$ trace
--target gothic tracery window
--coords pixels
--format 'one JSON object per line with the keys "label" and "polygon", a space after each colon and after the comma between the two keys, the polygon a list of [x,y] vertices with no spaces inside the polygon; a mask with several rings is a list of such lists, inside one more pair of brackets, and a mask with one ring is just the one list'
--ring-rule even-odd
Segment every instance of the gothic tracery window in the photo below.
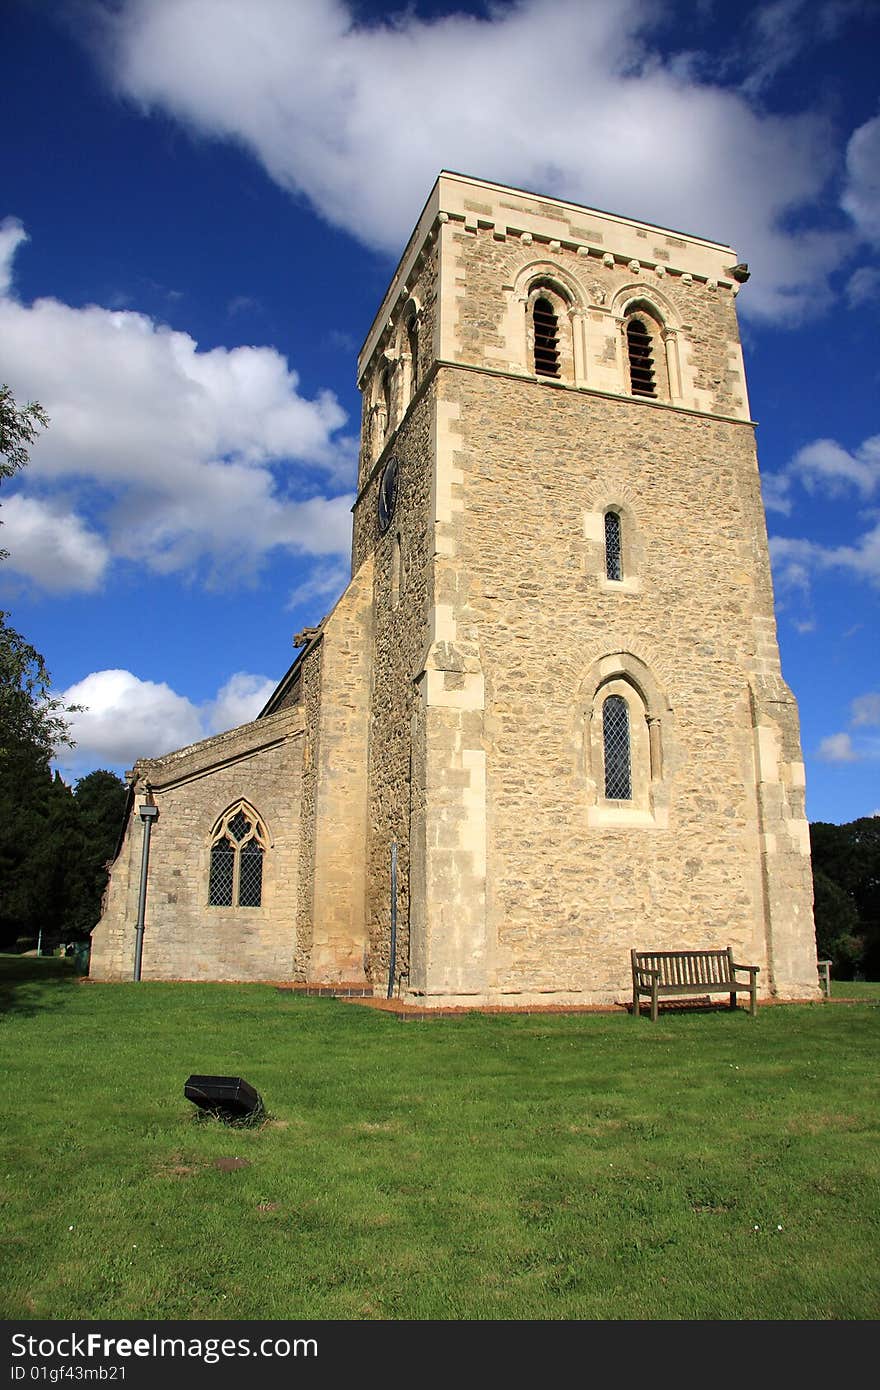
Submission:
{"label": "gothic tracery window", "polygon": [[209,905],[220,907],[261,907],[262,898],[263,866],[268,840],[264,826],[255,812],[246,802],[239,802],[225,813],[214,828],[210,852]]}

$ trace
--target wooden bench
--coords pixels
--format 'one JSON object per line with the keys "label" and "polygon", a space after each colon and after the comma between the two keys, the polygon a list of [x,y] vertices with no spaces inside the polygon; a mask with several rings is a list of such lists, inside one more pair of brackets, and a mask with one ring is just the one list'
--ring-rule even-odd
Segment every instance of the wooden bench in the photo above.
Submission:
{"label": "wooden bench", "polygon": [[[732,947],[721,950],[631,952],[633,988],[633,1016],[640,1015],[640,995],[650,997],[652,1022],[657,1020],[659,999],[663,998],[720,993],[729,993],[730,1008],[735,1009],[737,992],[749,991],[751,1015],[755,1016],[757,1007],[757,977],[759,967],[734,963]],[[748,980],[736,979],[736,972],[748,972]]]}

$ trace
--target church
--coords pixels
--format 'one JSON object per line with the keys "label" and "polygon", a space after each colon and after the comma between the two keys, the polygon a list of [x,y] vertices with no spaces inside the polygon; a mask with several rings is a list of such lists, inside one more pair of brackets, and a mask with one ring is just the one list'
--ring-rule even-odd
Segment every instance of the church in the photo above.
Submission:
{"label": "church", "polygon": [[796,701],[781,675],[766,529],[734,300],[750,272],[724,244],[444,170],[437,179],[358,357],[363,406],[350,584],[322,623],[297,635],[298,656],[255,721],[159,758],[139,761],[130,775],[128,815],[92,945],[92,977],[131,980],[137,947],[143,980],[259,980],[360,988],[428,1006],[612,1004],[631,997],[630,950],[733,948],[736,958],[759,966],[760,998],[819,998],[804,774]]}

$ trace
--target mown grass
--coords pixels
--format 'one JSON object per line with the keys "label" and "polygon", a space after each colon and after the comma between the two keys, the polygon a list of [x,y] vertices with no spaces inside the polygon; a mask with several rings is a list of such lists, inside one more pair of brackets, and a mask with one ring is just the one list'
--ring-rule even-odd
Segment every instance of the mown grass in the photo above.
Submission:
{"label": "mown grass", "polygon": [[[63,962],[12,961],[0,960],[4,1081],[2,1317],[15,1318],[863,1319],[880,1313],[880,1157],[876,1066],[880,1011],[868,989],[855,1004],[762,1008],[754,1021],[743,1011],[667,1012],[657,1025],[623,1015],[477,1016],[410,1024],[343,1002],[297,998],[263,986],[77,984]],[[271,1119],[252,1131],[199,1119],[182,1092],[190,1072],[241,1074],[263,1094]],[[248,1163],[229,1172],[214,1165],[228,1156]]]}

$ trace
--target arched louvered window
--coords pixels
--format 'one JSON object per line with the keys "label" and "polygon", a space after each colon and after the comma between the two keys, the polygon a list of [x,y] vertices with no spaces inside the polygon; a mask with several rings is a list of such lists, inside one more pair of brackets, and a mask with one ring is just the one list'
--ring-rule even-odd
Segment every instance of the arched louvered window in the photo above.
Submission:
{"label": "arched louvered window", "polygon": [[214,829],[210,854],[209,905],[220,907],[261,907],[264,856],[268,841],[265,830],[258,816],[246,802],[240,802],[224,814]]}
{"label": "arched louvered window", "polygon": [[652,337],[644,321],[638,317],[631,317],[627,323],[626,330],[630,375],[631,393],[653,398],[657,396]]}
{"label": "arched louvered window", "polygon": [[406,324],[407,343],[410,360],[410,381],[409,386],[410,400],[415,393],[418,385],[418,357],[419,351],[417,315],[412,312]]}
{"label": "arched louvered window", "polygon": [[559,378],[558,323],[557,316],[551,301],[543,296],[536,299],[533,306],[534,352],[534,365],[536,374]]}
{"label": "arched louvered window", "polygon": [[605,514],[605,557],[606,579],[619,581],[623,579],[621,519],[619,513],[608,510]]}
{"label": "arched louvered window", "polygon": [[602,710],[602,731],[603,735],[605,798],[615,800],[632,800],[631,754],[629,712],[627,702],[621,695],[610,695],[604,700]]}
{"label": "arched louvered window", "polygon": [[386,435],[391,428],[391,369],[387,364],[383,369],[381,381],[381,404],[384,416],[383,428]]}

